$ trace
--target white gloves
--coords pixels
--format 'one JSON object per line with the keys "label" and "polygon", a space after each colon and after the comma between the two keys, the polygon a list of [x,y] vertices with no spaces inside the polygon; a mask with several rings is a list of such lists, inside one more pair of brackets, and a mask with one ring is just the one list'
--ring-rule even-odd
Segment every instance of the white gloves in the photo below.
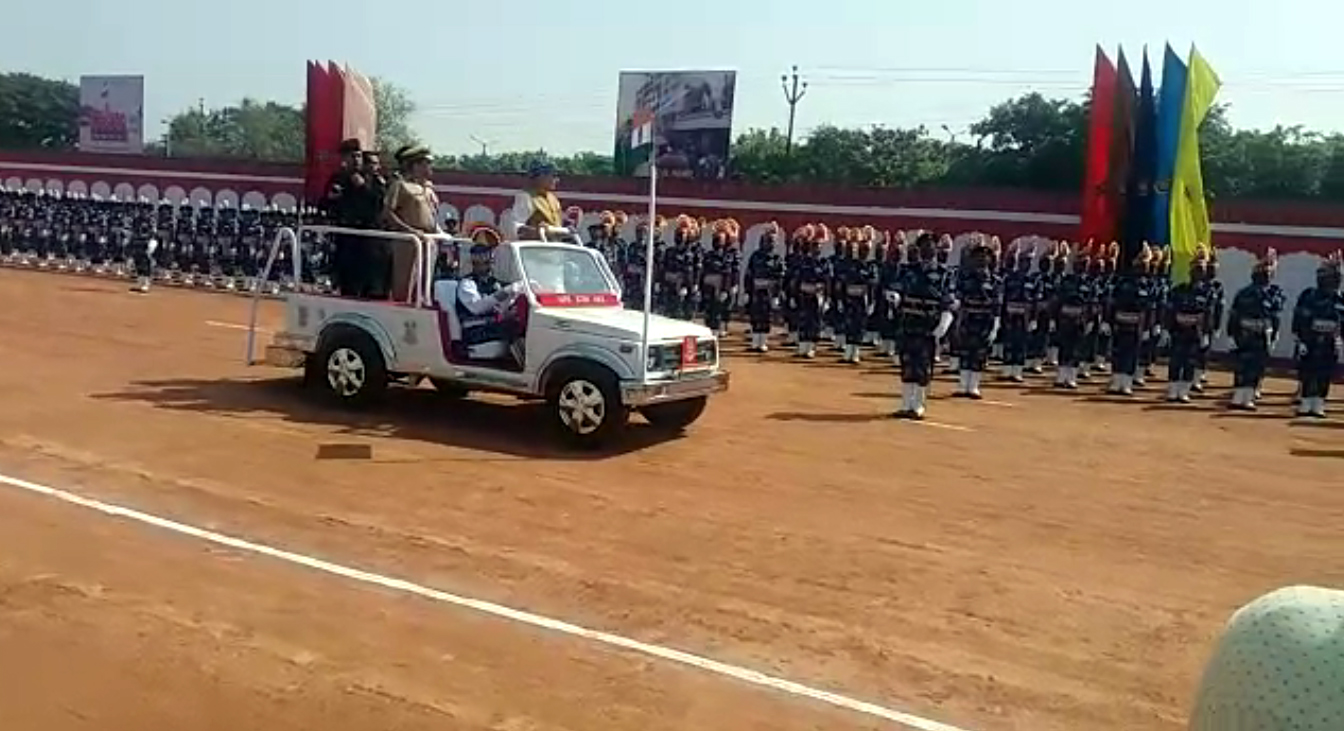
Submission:
{"label": "white gloves", "polygon": [[996,316],[994,319],[992,327],[989,335],[988,342],[993,343],[997,338],[1001,325],[1001,318]]}
{"label": "white gloves", "polygon": [[888,290],[885,294],[887,300],[893,308],[898,307],[901,300],[901,295],[897,292]]}
{"label": "white gloves", "polygon": [[953,323],[954,317],[951,312],[942,312],[939,322],[933,333],[935,339],[940,340],[944,338]]}
{"label": "white gloves", "polygon": [[1104,338],[1110,335],[1112,331],[1110,324],[1106,322],[1102,322],[1100,326],[1100,333]]}

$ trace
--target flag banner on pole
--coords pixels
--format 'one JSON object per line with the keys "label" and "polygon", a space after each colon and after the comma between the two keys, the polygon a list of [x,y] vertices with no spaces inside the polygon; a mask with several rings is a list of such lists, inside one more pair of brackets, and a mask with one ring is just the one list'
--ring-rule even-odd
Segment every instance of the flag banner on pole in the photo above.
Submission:
{"label": "flag banner on pole", "polygon": [[1187,77],[1187,69],[1185,64],[1168,45],[1165,49],[1163,62],[1162,81],[1157,101],[1155,190],[1151,243],[1161,246],[1170,246],[1170,211],[1172,178],[1175,170],[1177,149],[1181,131],[1181,121]]}
{"label": "flag banner on pole", "polygon": [[1189,59],[1179,141],[1172,183],[1170,208],[1171,244],[1173,263],[1173,282],[1184,282],[1189,280],[1189,266],[1199,243],[1212,246],[1210,222],[1203,184],[1199,145],[1199,128],[1207,115],[1221,86],[1221,80],[1193,45]]}
{"label": "flag banner on pole", "polygon": [[1132,74],[1123,49],[1119,48],[1117,59],[1117,77],[1113,108],[1107,181],[1108,211],[1110,215],[1106,228],[1097,238],[1098,244],[1108,244],[1119,239],[1126,208],[1126,197],[1134,145],[1134,113],[1137,106],[1137,93]]}
{"label": "flag banner on pole", "polygon": [[633,151],[653,144],[653,132],[654,116],[649,110],[637,110],[632,119],[632,132],[630,146]]}
{"label": "flag banner on pole", "polygon": [[1119,264],[1122,269],[1127,269],[1137,255],[1143,243],[1153,241],[1153,223],[1154,189],[1157,161],[1157,115],[1151,69],[1145,48],[1138,100],[1134,113],[1134,147],[1127,184],[1125,217],[1122,227],[1122,260]]}
{"label": "flag banner on pole", "polygon": [[1099,45],[1096,51],[1094,78],[1091,94],[1091,105],[1080,233],[1079,238],[1083,241],[1100,239],[1113,217],[1105,191],[1109,175],[1108,169],[1111,150],[1111,131],[1117,75],[1115,67]]}

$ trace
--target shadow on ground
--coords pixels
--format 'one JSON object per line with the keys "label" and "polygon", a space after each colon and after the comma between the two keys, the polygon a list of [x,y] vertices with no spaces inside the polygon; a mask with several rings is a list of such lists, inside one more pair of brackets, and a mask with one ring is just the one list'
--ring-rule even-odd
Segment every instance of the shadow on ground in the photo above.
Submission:
{"label": "shadow on ground", "polygon": [[[679,438],[633,418],[626,434],[615,446],[598,450],[578,450],[564,447],[549,429],[544,405],[538,402],[492,402],[469,399],[451,400],[428,388],[390,387],[383,402],[368,410],[354,413],[321,403],[322,392],[304,388],[298,378],[258,380],[224,379],[181,379],[135,382],[125,391],[93,395],[94,399],[146,403],[164,409],[229,417],[274,416],[291,423],[335,427],[341,437],[404,439],[526,458],[570,460],[594,460],[621,455]],[[327,460],[335,455],[318,455]]]}

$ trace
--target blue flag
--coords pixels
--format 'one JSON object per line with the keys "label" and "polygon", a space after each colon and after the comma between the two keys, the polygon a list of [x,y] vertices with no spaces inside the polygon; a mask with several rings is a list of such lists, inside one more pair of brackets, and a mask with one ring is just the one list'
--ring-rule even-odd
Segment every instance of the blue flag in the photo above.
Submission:
{"label": "blue flag", "polygon": [[1165,50],[1161,85],[1157,100],[1155,145],[1156,149],[1155,192],[1151,243],[1163,246],[1170,246],[1170,227],[1171,189],[1181,131],[1181,124],[1187,78],[1187,66],[1168,45]]}
{"label": "blue flag", "polygon": [[1158,163],[1157,128],[1158,123],[1151,69],[1145,48],[1138,100],[1134,110],[1134,149],[1126,187],[1126,207],[1122,234],[1121,269],[1127,268],[1137,255],[1144,242],[1152,242],[1154,238],[1155,185]]}

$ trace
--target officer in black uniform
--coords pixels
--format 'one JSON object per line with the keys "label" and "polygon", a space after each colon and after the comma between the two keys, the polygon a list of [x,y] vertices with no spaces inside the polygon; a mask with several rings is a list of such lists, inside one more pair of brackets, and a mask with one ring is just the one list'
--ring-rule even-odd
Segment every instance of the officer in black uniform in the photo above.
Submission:
{"label": "officer in black uniform", "polygon": [[[339,150],[343,164],[328,184],[323,206],[328,219],[335,225],[348,228],[371,229],[376,227],[382,206],[386,183],[377,169],[369,170],[358,139],[350,139],[341,143]],[[371,298],[383,294],[374,290],[381,278],[375,269],[387,260],[385,240],[368,237],[336,236],[332,265],[333,284],[341,296]]]}

